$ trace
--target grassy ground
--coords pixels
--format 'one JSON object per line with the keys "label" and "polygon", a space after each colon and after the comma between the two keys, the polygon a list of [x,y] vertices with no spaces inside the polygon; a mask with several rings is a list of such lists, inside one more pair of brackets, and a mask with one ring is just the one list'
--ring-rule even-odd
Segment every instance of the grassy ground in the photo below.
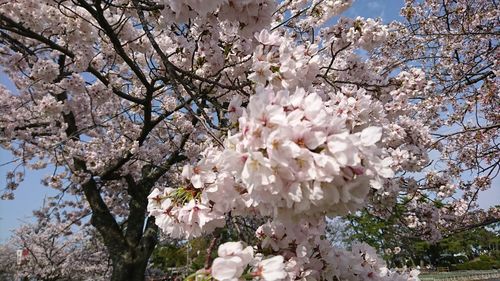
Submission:
{"label": "grassy ground", "polygon": [[445,281],[449,280],[464,281],[473,281],[471,280],[480,281],[500,281],[500,270],[470,270],[466,271],[461,271],[443,272],[423,273],[419,276],[422,281]]}

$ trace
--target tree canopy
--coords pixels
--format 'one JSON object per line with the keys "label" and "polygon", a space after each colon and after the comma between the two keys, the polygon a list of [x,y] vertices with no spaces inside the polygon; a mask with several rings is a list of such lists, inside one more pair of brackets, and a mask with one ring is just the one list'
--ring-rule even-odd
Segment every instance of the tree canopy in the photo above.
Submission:
{"label": "tree canopy", "polygon": [[[179,240],[214,235],[206,252],[218,251],[215,259],[208,258],[196,275],[223,280],[249,279],[268,280],[415,280],[417,272],[395,272],[366,244],[356,244],[349,251],[330,244],[326,236],[326,218],[342,217],[363,210],[380,220],[387,220],[434,242],[447,234],[499,222],[500,209],[481,210],[476,204],[478,193],[489,188],[500,170],[498,142],[499,114],[498,75],[498,4],[496,0],[406,1],[401,13],[407,20],[384,25],[380,19],[348,18],[342,15],[353,1],[275,0],[21,0],[0,2],[0,66],[17,88],[0,87],[0,145],[15,154],[17,167],[7,175],[8,184],[2,198],[13,199],[25,169],[54,168],[43,183],[62,193],[49,204],[57,215],[57,225],[79,221],[84,227],[93,226],[101,238],[112,265],[111,280],[143,280],[150,256],[158,242],[159,232]],[[224,243],[215,233],[230,227],[237,240]],[[247,221],[260,221],[256,228]]]}

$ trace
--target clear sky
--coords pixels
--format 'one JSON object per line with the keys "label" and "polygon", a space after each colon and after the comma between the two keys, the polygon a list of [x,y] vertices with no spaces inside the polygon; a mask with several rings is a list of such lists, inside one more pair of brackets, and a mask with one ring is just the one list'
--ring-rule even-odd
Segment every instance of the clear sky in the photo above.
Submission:
{"label": "clear sky", "polygon": [[[24,222],[28,222],[32,220],[32,211],[37,209],[42,206],[44,198],[58,194],[49,188],[43,186],[40,182],[44,175],[51,173],[50,168],[45,170],[33,171],[27,170],[25,180],[15,193],[16,199],[12,201],[8,201],[0,200],[0,243],[4,242],[11,234],[11,230],[15,228]],[[344,15],[348,17],[354,17],[358,16],[367,17],[381,17],[386,24],[391,21],[401,19],[399,16],[399,11],[403,4],[403,0],[356,0],[353,5]],[[500,203],[500,180],[496,179],[493,183],[493,188],[480,194],[479,201],[480,206],[484,208]],[[11,165],[4,165],[0,167],[0,189],[4,189],[6,182],[5,174],[15,166]],[[8,162],[14,158],[10,153],[4,150],[0,149],[0,165]],[[15,86],[7,79],[4,73],[0,72],[0,83],[11,89]]]}
{"label": "clear sky", "polygon": [[[37,171],[27,170],[25,172],[25,180],[15,192],[15,200],[0,200],[0,244],[11,235],[10,230],[17,227],[24,222],[28,222],[32,220],[32,211],[37,209],[43,205],[43,201],[45,197],[58,195],[56,191],[44,186],[40,183],[41,179],[46,175],[51,173],[50,169],[46,169]],[[15,165],[8,165],[0,167],[0,187],[3,191],[6,185],[6,173],[15,167]],[[0,165],[14,159],[13,155],[6,151],[0,148]]]}

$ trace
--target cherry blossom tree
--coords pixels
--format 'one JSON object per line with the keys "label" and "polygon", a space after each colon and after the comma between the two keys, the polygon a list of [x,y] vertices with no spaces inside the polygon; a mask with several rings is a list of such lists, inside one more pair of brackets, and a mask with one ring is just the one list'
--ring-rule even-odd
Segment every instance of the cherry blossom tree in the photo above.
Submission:
{"label": "cherry blossom tree", "polygon": [[[380,61],[384,71],[389,72],[405,70],[411,67],[420,67],[433,86],[434,91],[414,96],[409,100],[418,108],[420,121],[428,126],[433,137],[431,149],[435,150],[432,162],[421,177],[409,176],[400,178],[399,186],[406,186],[407,191],[399,202],[404,206],[377,210],[371,214],[386,218],[395,215],[402,218],[403,225],[410,226],[414,233],[436,239],[441,237],[441,231],[447,234],[493,223],[499,221],[498,208],[493,207],[489,210],[479,210],[477,202],[479,192],[489,189],[500,171],[499,152],[499,135],[500,121],[498,113],[500,101],[498,94],[498,40],[494,39],[500,34],[498,22],[498,1],[470,1],[466,0],[448,1],[414,1],[408,0],[400,13],[407,21],[400,23],[392,23],[390,28],[398,35],[390,37],[386,45],[373,54],[372,59]],[[434,231],[430,231],[429,225],[433,225]]]}
{"label": "cherry blossom tree", "polygon": [[16,249],[11,245],[3,244],[1,245],[0,246],[0,280],[3,281],[13,280],[15,273],[16,261],[17,263],[16,256]]}
{"label": "cherry blossom tree", "polygon": [[44,281],[71,280],[109,280],[111,269],[109,258],[101,239],[94,229],[87,226],[79,227],[74,222],[62,220],[59,216],[52,215],[52,212],[47,209],[37,210],[38,218],[37,223],[26,224],[17,229],[8,243],[12,247],[27,251],[27,255],[21,260],[21,264],[10,268],[10,272],[15,271],[16,276]]}
{"label": "cherry blossom tree", "polygon": [[[381,214],[403,202],[408,209],[403,220],[410,227],[422,229],[431,238],[439,237],[441,229],[435,222],[443,221],[435,203],[451,206],[447,215],[454,218],[469,211],[461,201],[434,200],[434,192],[444,199],[454,196],[453,179],[438,173],[430,174],[422,185],[410,175],[423,172],[430,162],[429,152],[437,148],[431,134],[438,129],[434,121],[440,119],[429,107],[442,90],[427,74],[427,63],[418,67],[400,60],[399,53],[387,54],[386,43],[407,36],[403,27],[392,28],[372,19],[340,17],[353,1],[189,0],[20,0],[0,2],[0,63],[17,89],[0,88],[0,143],[17,157],[18,167],[8,175],[9,182],[4,198],[10,198],[23,177],[22,168],[40,169],[50,165],[55,171],[44,180],[44,184],[85,201],[61,200],[57,205],[65,220],[77,221],[91,213],[90,222],[102,237],[113,266],[112,280],[143,280],[147,262],[157,242],[159,228],[173,238],[187,239],[213,233],[237,219],[263,218],[266,222],[256,229],[257,246],[234,241],[221,244],[213,261],[209,260],[196,275],[219,280],[253,279],[258,280],[416,280],[416,272],[397,273],[389,270],[372,248],[364,244],[354,245],[350,251],[333,247],[325,236],[325,218],[342,216],[367,208]],[[450,150],[442,149],[443,155],[457,155]],[[339,15],[337,23],[330,20]]]}

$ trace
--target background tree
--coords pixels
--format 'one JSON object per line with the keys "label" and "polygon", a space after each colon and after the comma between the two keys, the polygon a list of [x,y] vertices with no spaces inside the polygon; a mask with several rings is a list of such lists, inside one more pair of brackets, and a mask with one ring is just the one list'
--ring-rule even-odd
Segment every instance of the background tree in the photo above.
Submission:
{"label": "background tree", "polygon": [[100,236],[94,229],[87,226],[80,227],[71,222],[62,220],[47,210],[42,209],[38,212],[39,216],[37,222],[32,224],[26,224],[17,229],[8,243],[17,249],[29,251],[22,264],[13,268],[18,276],[25,278],[43,281],[86,280],[109,280],[111,269],[109,258]]}
{"label": "background tree", "polygon": [[[376,52],[372,58],[385,64],[388,59],[392,62],[382,71],[395,72],[418,66],[425,72],[425,76],[433,83],[434,90],[424,95],[416,95],[408,100],[423,113],[419,118],[432,130],[434,155],[424,177],[404,176],[394,188],[403,189],[404,196],[386,198],[404,205],[405,212],[402,217],[402,222],[424,235],[438,239],[440,230],[449,233],[498,222],[498,208],[493,207],[489,210],[478,209],[477,201],[479,192],[489,189],[500,171],[499,152],[499,135],[500,121],[498,113],[499,98],[498,94],[498,40],[494,39],[500,34],[498,19],[498,1],[493,0],[477,1],[462,0],[454,1],[417,1],[407,0],[401,12],[406,21],[394,23],[390,27],[399,35],[393,37],[380,52]],[[390,216],[390,209],[378,210],[380,216]],[[429,225],[434,225],[439,231],[429,231]],[[401,157],[412,157],[407,154],[395,151]],[[424,225],[427,230],[419,231],[418,228]]]}
{"label": "background tree", "polygon": [[[374,247],[391,264],[398,267],[407,266],[415,266],[448,267],[452,270],[461,269],[495,269],[498,265],[494,262],[489,262],[498,258],[498,245],[500,237],[498,230],[498,224],[492,224],[487,228],[483,227],[465,230],[457,233],[449,234],[439,241],[429,242],[408,228],[401,228],[398,223],[391,220],[383,220],[366,211],[347,217],[349,224],[345,230],[349,235],[345,235],[347,245],[359,241],[364,242]],[[482,255],[482,262],[478,260]]]}
{"label": "background tree", "polygon": [[15,273],[16,263],[16,249],[14,248],[10,245],[1,244],[0,247],[0,280],[5,281],[13,280],[14,277],[16,272]]}

